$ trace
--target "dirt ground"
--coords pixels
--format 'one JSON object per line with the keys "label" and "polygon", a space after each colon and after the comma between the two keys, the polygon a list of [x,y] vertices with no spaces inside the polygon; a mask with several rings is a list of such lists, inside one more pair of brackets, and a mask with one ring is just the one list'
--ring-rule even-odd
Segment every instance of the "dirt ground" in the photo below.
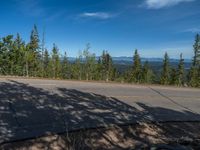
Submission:
{"label": "dirt ground", "polygon": [[115,126],[107,128],[95,129],[82,130],[70,133],[65,133],[57,135],[47,135],[39,138],[22,141],[11,143],[4,144],[0,146],[0,150],[71,150],[75,149],[80,150],[91,149],[98,150],[106,149],[110,150],[125,149],[155,149],[160,146],[169,148],[171,147],[176,148],[182,150],[200,149],[200,122],[167,122],[163,123],[139,123],[134,125],[122,126]]}

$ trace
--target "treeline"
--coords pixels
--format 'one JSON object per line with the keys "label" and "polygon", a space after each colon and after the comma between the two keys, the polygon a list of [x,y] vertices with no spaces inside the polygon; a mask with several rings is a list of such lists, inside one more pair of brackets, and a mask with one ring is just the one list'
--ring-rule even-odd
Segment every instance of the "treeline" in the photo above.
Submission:
{"label": "treeline", "polygon": [[62,56],[58,48],[54,43],[51,51],[45,48],[45,42],[44,37],[40,40],[37,28],[34,24],[33,30],[31,31],[30,40],[27,44],[22,39],[18,33],[15,37],[11,35],[6,36],[0,39],[0,74],[3,75],[24,76],[29,77],[38,77],[60,79],[92,80],[116,81],[120,82],[139,83],[159,83],[165,85],[189,86],[196,87],[200,87],[200,37],[198,33],[195,38],[194,49],[194,56],[192,60],[192,65],[189,71],[184,70],[184,60],[182,54],[180,54],[180,58],[178,66],[175,68],[170,66],[170,61],[169,57],[167,53],[165,53],[163,61],[162,71],[159,76],[155,74],[147,61],[142,64],[138,51],[136,49],[133,58],[133,63],[132,67],[124,72],[120,73],[114,66],[111,55],[107,51],[103,51],[101,56],[97,60],[95,54],[90,52],[90,46],[91,45],[87,44],[85,49],[79,53],[79,55],[74,62],[70,62],[66,52]]}

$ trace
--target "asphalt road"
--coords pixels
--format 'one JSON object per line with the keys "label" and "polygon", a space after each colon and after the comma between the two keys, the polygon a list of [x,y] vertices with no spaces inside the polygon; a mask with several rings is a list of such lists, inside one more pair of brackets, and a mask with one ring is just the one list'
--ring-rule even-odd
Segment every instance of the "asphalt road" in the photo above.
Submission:
{"label": "asphalt road", "polygon": [[163,122],[168,121],[200,121],[200,89],[180,88],[156,86],[129,85],[127,84],[102,83],[71,81],[51,80],[29,79],[0,78],[0,143],[28,138],[37,137],[49,133],[57,133],[85,128],[89,128],[104,127],[119,124],[128,124],[149,121]]}

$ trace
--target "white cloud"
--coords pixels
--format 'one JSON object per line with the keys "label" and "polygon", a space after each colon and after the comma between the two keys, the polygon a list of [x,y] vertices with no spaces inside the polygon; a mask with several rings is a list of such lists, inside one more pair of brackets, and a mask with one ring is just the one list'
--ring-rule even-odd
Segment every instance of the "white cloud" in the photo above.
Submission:
{"label": "white cloud", "polygon": [[20,11],[21,12],[26,15],[37,17],[40,16],[44,16],[46,13],[45,9],[43,8],[45,7],[42,7],[39,0],[14,0],[14,2],[18,5],[16,6]]}
{"label": "white cloud", "polygon": [[195,33],[199,33],[200,32],[200,28],[190,28],[183,31],[184,32],[188,32]]}
{"label": "white cloud", "polygon": [[60,10],[62,9],[56,10],[56,11],[48,7],[43,6],[41,2],[41,0],[14,0],[14,1],[16,5],[16,9],[17,7],[19,11],[24,15],[26,15],[32,17],[40,17],[44,19],[44,21],[53,21],[59,18],[60,18],[65,15],[65,10]]}
{"label": "white cloud", "polygon": [[80,13],[80,17],[94,18],[103,19],[108,19],[113,17],[115,16],[109,13],[103,12],[86,12],[81,14]]}
{"label": "white cloud", "polygon": [[196,0],[145,0],[144,4],[143,5],[150,9],[158,9],[166,7],[168,7],[176,5],[180,3],[187,2],[191,2]]}
{"label": "white cloud", "polygon": [[200,28],[188,28],[190,29],[186,29],[184,32],[199,33],[200,32]]}

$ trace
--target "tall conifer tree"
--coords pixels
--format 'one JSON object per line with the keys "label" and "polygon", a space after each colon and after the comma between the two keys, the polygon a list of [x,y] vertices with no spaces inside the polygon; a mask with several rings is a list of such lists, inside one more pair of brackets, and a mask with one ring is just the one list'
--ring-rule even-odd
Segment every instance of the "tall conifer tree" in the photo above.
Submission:
{"label": "tall conifer tree", "polygon": [[141,71],[141,62],[140,57],[136,48],[133,58],[133,81],[137,83],[141,82],[141,75],[142,77],[141,73],[142,69]]}
{"label": "tall conifer tree", "polygon": [[50,69],[50,62],[49,53],[47,49],[45,49],[44,54],[43,62],[44,68],[44,77],[50,77],[50,71],[49,73]]}
{"label": "tall conifer tree", "polygon": [[54,44],[53,43],[52,55],[51,62],[52,66],[53,78],[59,78],[60,76],[60,70],[61,68],[59,55],[59,51],[56,45]]}
{"label": "tall conifer tree", "polygon": [[182,86],[184,83],[184,60],[182,56],[182,52],[180,55],[180,58],[177,71],[177,78],[178,84],[177,82],[178,86]]}
{"label": "tall conifer tree", "polygon": [[29,55],[29,59],[30,63],[29,62],[30,67],[29,67],[31,72],[30,73],[34,76],[38,76],[40,71],[40,66],[38,65],[42,63],[39,62],[41,61],[40,48],[39,41],[40,43],[37,27],[38,26],[34,25],[33,30],[31,32],[30,41],[27,48],[29,49],[27,49],[28,53],[27,51],[28,54],[26,55]]}
{"label": "tall conifer tree", "polygon": [[70,77],[69,72],[70,70],[68,69],[70,69],[69,66],[67,55],[66,51],[64,54],[64,56],[62,62],[62,68],[61,72],[63,80],[64,79],[69,79],[69,75]]}
{"label": "tall conifer tree", "polygon": [[164,85],[165,85],[169,84],[170,80],[170,70],[169,61],[169,57],[167,53],[167,51],[164,56],[163,65],[161,76],[160,83]]}
{"label": "tall conifer tree", "polygon": [[195,38],[195,42],[193,46],[194,48],[194,56],[192,61],[192,65],[189,72],[188,77],[188,81],[190,86],[196,87],[200,86],[200,76],[199,78],[200,72],[200,36],[198,33]]}

